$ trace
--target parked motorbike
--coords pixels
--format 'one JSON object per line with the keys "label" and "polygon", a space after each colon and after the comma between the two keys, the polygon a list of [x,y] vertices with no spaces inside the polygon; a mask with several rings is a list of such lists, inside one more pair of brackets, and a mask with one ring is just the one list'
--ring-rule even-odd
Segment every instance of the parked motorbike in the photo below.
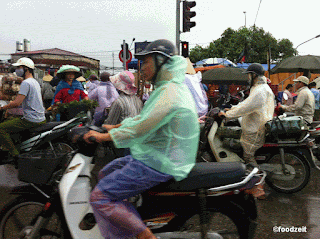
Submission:
{"label": "parked motorbike", "polygon": [[[90,121],[90,116],[86,114],[82,115],[83,116],[76,117],[68,121],[62,122],[49,122],[44,124],[39,127],[12,134],[10,136],[14,142],[16,146],[22,154],[28,152],[38,149],[49,148],[54,152],[67,151],[72,151],[74,148],[70,143],[65,137],[68,131],[72,128]],[[0,159],[0,164],[10,163],[14,164],[17,163],[9,159]],[[3,111],[0,111],[0,118],[3,119]],[[0,102],[1,107],[7,103],[3,101]],[[0,147],[0,156],[3,151],[2,151]]]}
{"label": "parked motorbike", "polygon": [[[260,169],[267,172],[266,182],[270,187],[279,192],[286,193],[292,193],[300,191],[306,186],[310,179],[310,168],[319,168],[315,165],[316,160],[313,154],[312,149],[314,141],[308,137],[311,135],[306,130],[298,140],[287,139],[275,141],[272,137],[266,137],[266,143],[256,152],[255,157]],[[223,120],[218,117],[219,109],[216,108],[209,112],[205,124],[202,128],[201,132],[199,148],[197,159],[198,162],[244,162],[242,158],[243,151],[239,141],[240,140],[230,139],[230,135],[218,135],[217,132],[219,128],[224,126],[229,127],[238,127],[238,135],[240,139],[241,129],[238,121],[231,121],[225,124]]]}
{"label": "parked motorbike", "polygon": [[[256,227],[257,210],[254,198],[246,191],[255,185],[263,182],[264,178],[257,174],[257,167],[250,171],[246,169],[245,165],[239,162],[228,163],[198,163],[184,180],[177,182],[173,180],[159,185],[135,197],[128,199],[134,204],[145,223],[158,238],[252,238]],[[94,143],[89,145],[84,142],[83,135],[90,130],[95,130],[102,133],[104,129],[93,126],[73,128],[69,134],[70,138],[76,141],[79,146],[78,150],[53,158],[46,156],[46,161],[55,161],[54,165],[43,175],[41,183],[32,171],[40,171],[39,167],[34,167],[30,164],[28,168],[29,174],[24,170],[26,167],[19,169],[20,179],[23,175],[24,181],[31,184],[13,189],[11,193],[19,196],[3,208],[0,214],[0,239],[23,238],[57,238],[98,239],[102,237],[93,215],[89,200],[91,190],[90,181],[92,176],[90,172],[94,165],[93,156],[98,144]]]}
{"label": "parked motorbike", "polygon": [[320,165],[320,121],[313,121],[309,129],[310,137],[314,139],[315,141],[315,146],[313,148],[313,153],[316,158],[317,158],[317,162],[316,163],[318,168]]}

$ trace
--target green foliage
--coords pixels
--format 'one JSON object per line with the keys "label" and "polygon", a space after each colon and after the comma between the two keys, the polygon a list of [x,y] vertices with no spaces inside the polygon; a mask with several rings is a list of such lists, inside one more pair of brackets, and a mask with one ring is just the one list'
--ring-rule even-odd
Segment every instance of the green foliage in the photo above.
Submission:
{"label": "green foliage", "polygon": [[73,109],[78,107],[82,107],[86,109],[86,110],[90,110],[94,109],[99,105],[97,101],[93,100],[82,100],[80,101],[72,101],[69,103],[63,103],[58,105],[58,111],[60,114],[66,112],[66,110]]}
{"label": "green foliage", "polygon": [[230,28],[226,29],[222,34],[220,38],[210,43],[208,47],[202,47],[198,45],[190,50],[190,59],[193,63],[211,57],[226,58],[234,62],[236,62],[239,56],[244,49],[247,48],[246,62],[252,62],[267,63],[267,53],[270,48],[272,62],[278,62],[286,58],[296,55],[297,51],[294,49],[291,41],[287,39],[276,40],[271,33],[265,31],[261,28],[255,26],[249,27],[251,28],[242,27],[237,30],[234,30]]}
{"label": "green foliage", "polygon": [[84,73],[83,77],[87,79],[89,78],[89,76],[94,74],[94,75],[98,76],[98,71],[96,70],[88,70]]}

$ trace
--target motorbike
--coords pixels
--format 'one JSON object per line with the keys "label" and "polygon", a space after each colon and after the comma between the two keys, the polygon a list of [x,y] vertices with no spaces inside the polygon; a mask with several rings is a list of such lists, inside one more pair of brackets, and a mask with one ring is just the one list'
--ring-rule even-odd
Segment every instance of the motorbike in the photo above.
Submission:
{"label": "motorbike", "polygon": [[[187,178],[179,182],[172,180],[161,184],[127,200],[136,207],[142,219],[157,237],[163,239],[176,238],[253,238],[256,226],[257,212],[255,199],[248,191],[256,185],[263,182],[265,175],[258,175],[258,168],[246,169],[245,165],[239,162],[227,163],[197,163]],[[91,170],[94,166],[94,152],[99,145],[92,139],[92,144],[85,143],[82,136],[90,130],[94,130],[98,132],[104,132],[102,128],[94,126],[86,126],[72,129],[69,133],[70,138],[79,146],[77,150],[53,158],[44,154],[44,158],[38,160],[55,162],[45,172],[40,179],[34,176],[36,171],[41,171],[39,167],[26,166],[28,157],[24,157],[24,167],[19,169],[19,178],[30,184],[15,188],[10,192],[18,197],[3,207],[0,215],[0,239],[23,238],[51,238],[98,239],[102,237],[90,206],[89,199],[92,186],[90,182],[92,178]],[[28,173],[23,169],[28,168]]]}
{"label": "motorbike", "polygon": [[[19,148],[21,154],[39,149],[48,148],[54,152],[67,151],[72,151],[74,148],[66,138],[64,137],[71,128],[84,124],[90,121],[91,116],[87,114],[80,115],[68,121],[62,122],[49,122],[42,125],[36,128],[29,129],[18,133],[11,134],[10,136],[14,142],[17,148]],[[14,160],[6,158],[1,160],[0,159],[0,164],[8,164],[6,163],[17,164]],[[8,103],[4,101],[0,101],[0,105],[3,106]],[[3,121],[3,110],[0,113],[0,117]],[[3,151],[0,147],[0,156]]]}
{"label": "motorbike", "polygon": [[[261,170],[267,172],[266,183],[275,190],[282,193],[294,193],[303,189],[308,183],[310,179],[310,169],[315,168],[320,169],[316,165],[316,159],[313,154],[312,150],[315,141],[309,138],[310,133],[306,130],[299,139],[290,139],[274,140],[274,138],[267,136],[264,145],[256,151],[255,158]],[[239,139],[240,139],[241,129],[239,121],[233,121],[227,122],[218,116],[220,109],[215,108],[208,113],[206,121],[201,130],[199,149],[197,158],[197,162],[245,162],[241,157],[243,152]],[[229,130],[229,135],[220,135],[217,133],[221,127],[235,127],[238,133],[236,139],[232,138]]]}
{"label": "motorbike", "polygon": [[320,166],[320,121],[316,121],[312,122],[309,129],[310,137],[314,139],[315,141],[315,146],[313,148],[313,152],[315,156],[318,160],[316,164],[318,165],[316,166]]}

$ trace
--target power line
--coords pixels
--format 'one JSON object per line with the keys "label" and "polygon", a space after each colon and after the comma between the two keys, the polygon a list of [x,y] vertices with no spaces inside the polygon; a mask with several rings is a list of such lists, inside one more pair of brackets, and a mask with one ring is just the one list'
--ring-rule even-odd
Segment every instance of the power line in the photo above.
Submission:
{"label": "power line", "polygon": [[121,50],[111,50],[109,51],[102,51],[88,52],[82,52],[79,54],[89,54],[93,53],[94,54],[99,53],[103,53],[116,52]]}
{"label": "power line", "polygon": [[262,0],[260,0],[259,6],[257,12],[256,17],[254,23],[254,27],[257,19],[257,18],[260,7]]}

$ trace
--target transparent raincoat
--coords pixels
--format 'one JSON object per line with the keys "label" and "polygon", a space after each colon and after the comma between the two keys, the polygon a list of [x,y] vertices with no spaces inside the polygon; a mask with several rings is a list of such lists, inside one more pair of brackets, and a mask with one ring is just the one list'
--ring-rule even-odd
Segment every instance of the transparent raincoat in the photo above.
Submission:
{"label": "transparent raincoat", "polygon": [[154,90],[139,115],[133,118],[128,118],[121,122],[122,126],[111,130],[110,134],[117,148],[130,148],[131,154],[134,158],[142,162],[146,165],[160,172],[171,175],[177,180],[181,180],[186,177],[195,164],[195,161],[199,137],[199,124],[197,120],[198,116],[193,98],[187,86],[183,83],[185,79],[185,74],[187,63],[183,57],[173,55],[161,69],[157,77]]}
{"label": "transparent raincoat", "polygon": [[207,95],[203,87],[201,82],[202,78],[202,74],[200,71],[193,75],[191,74],[186,74],[185,77],[185,83],[188,87],[195,101],[196,106],[197,108],[198,116],[200,117],[206,115],[208,111],[208,100]]}
{"label": "transparent raincoat", "polygon": [[[265,123],[273,118],[274,110],[275,106],[274,99],[274,95],[271,89],[267,84],[267,79],[263,76],[259,76],[254,84],[251,88],[249,96],[244,101],[233,107],[225,113],[227,118],[235,118],[242,117],[241,125],[242,133],[240,141],[244,151],[245,160],[252,161],[255,151],[260,148],[263,144],[265,139]],[[249,158],[245,158],[249,156]]]}

